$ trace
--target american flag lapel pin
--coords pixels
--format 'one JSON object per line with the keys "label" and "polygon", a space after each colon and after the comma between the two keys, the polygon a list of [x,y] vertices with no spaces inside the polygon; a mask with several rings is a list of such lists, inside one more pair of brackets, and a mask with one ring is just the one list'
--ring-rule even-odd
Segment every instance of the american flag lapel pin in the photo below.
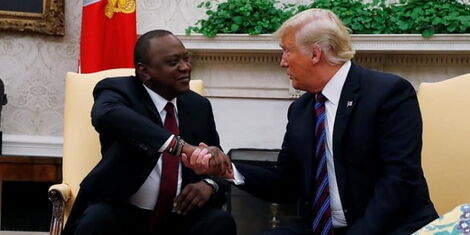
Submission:
{"label": "american flag lapel pin", "polygon": [[348,108],[353,106],[353,101],[347,101],[347,108]]}

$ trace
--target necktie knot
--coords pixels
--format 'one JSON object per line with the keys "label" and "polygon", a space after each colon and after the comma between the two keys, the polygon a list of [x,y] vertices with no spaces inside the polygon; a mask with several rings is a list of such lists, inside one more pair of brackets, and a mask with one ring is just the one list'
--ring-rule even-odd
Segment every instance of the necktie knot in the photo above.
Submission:
{"label": "necktie knot", "polygon": [[171,133],[175,135],[179,135],[179,126],[178,128],[175,112],[175,108],[173,104],[174,103],[168,102],[165,107],[164,109],[166,110],[166,117],[164,123],[164,128],[168,130]]}
{"label": "necktie knot", "polygon": [[324,119],[325,105],[325,101],[328,99],[320,92],[316,94],[315,99],[315,104],[314,109],[315,107],[315,113],[317,118],[320,118],[320,116],[323,116],[322,121],[321,119],[322,123]]}
{"label": "necktie knot", "polygon": [[164,109],[165,109],[167,113],[171,113],[174,114],[174,107],[173,103],[169,102],[168,102],[165,107]]}
{"label": "necktie knot", "polygon": [[316,102],[321,103],[322,103],[326,102],[327,98],[320,92],[316,94]]}

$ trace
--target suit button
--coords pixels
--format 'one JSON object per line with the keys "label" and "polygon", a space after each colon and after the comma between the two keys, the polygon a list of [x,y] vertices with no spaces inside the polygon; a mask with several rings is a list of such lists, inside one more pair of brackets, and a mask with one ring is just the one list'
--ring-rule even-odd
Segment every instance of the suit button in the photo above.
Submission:
{"label": "suit button", "polygon": [[142,150],[147,151],[148,149],[148,147],[144,144],[140,144],[139,146]]}

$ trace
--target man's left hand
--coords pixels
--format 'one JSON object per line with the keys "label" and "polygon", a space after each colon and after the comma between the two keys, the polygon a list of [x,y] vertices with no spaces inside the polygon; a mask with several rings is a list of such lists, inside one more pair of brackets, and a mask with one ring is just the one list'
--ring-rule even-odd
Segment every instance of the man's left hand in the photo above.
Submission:
{"label": "man's left hand", "polygon": [[214,189],[209,185],[203,182],[199,182],[195,183],[186,185],[182,191],[174,200],[173,208],[179,215],[184,215],[191,211],[192,209],[202,207],[210,198]]}

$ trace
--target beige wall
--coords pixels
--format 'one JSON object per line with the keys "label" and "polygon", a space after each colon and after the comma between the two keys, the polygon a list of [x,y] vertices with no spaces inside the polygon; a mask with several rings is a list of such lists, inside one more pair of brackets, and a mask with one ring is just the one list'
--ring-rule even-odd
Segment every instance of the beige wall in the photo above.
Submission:
{"label": "beige wall", "polygon": [[5,82],[5,89],[8,96],[8,103],[3,109],[1,123],[4,134],[28,135],[61,136],[63,127],[63,98],[64,76],[66,72],[76,70],[79,51],[78,43],[80,31],[81,1],[66,1],[65,18],[66,25],[64,37],[44,36],[39,34],[25,33],[0,32],[0,78]]}
{"label": "beige wall", "polygon": [[[76,71],[79,52],[79,44],[82,0],[65,0],[66,31],[64,38],[27,33],[0,32],[0,78],[4,81],[9,102],[4,108],[2,114],[1,129],[4,133],[3,153],[16,154],[61,156],[63,124],[63,98],[64,78],[66,71]],[[214,108],[214,112],[224,150],[240,147],[279,148],[285,126],[287,107],[291,101],[287,99],[272,99],[268,97],[259,97],[255,99],[246,98],[238,99],[235,94],[228,97],[215,96],[211,98]],[[233,87],[242,92],[263,92],[262,89],[245,90],[254,86],[261,86],[260,81],[268,87],[275,87],[274,91],[288,90],[287,78],[282,70],[277,67],[277,60],[259,60],[266,65],[234,65],[231,61],[240,61],[236,55],[229,55],[220,62],[217,56],[209,60],[210,66],[205,66],[195,59],[194,78],[206,80],[207,84],[223,91],[234,91]],[[406,59],[392,59],[400,56],[401,52],[390,56],[385,54],[377,60],[375,55],[367,56],[364,63],[374,68],[404,75],[416,85],[423,81],[437,81],[470,71],[470,54],[468,48],[463,54],[446,56],[442,59],[440,55],[413,57]],[[204,16],[204,11],[195,7],[204,0],[137,0],[137,33],[141,34],[153,29],[162,28],[182,35],[185,28]],[[266,56],[243,52],[250,58],[263,58]],[[231,72],[212,70],[212,65],[218,68],[232,68]],[[286,0],[282,2],[300,3],[309,2],[306,0]],[[255,120],[247,119],[247,113],[254,117]],[[241,66],[241,70],[233,71],[236,66]],[[240,86],[239,81],[249,82]],[[264,67],[273,69],[258,71]],[[269,59],[275,54],[268,54]],[[265,74],[276,73],[271,76]]]}
{"label": "beige wall", "polygon": [[[54,148],[61,140],[63,129],[63,98],[64,76],[67,71],[76,71],[79,53],[80,28],[82,4],[82,0],[65,0],[65,37],[46,36],[38,34],[14,32],[0,32],[0,78],[4,81],[6,92],[8,96],[8,103],[2,111],[1,129],[4,134],[4,148],[10,144],[21,147],[23,140],[29,143],[41,144],[42,140],[52,143]],[[141,34],[153,29],[160,28],[170,30],[176,33],[184,33],[184,29],[203,16],[204,11],[195,7],[203,0],[137,0],[137,19],[138,33]],[[301,2],[301,0],[290,0],[286,2]]]}
{"label": "beige wall", "polygon": [[[39,34],[12,32],[0,32],[0,77],[4,82],[9,101],[2,113],[1,130],[7,135],[48,136],[62,137],[63,127],[63,98],[64,78],[66,71],[76,71],[79,54],[80,28],[81,20],[82,0],[66,0],[65,9],[65,37],[44,36]],[[139,33],[165,25],[167,29],[183,32],[185,27],[193,21],[197,12],[195,5],[200,1],[172,0],[138,0],[138,21]]]}

